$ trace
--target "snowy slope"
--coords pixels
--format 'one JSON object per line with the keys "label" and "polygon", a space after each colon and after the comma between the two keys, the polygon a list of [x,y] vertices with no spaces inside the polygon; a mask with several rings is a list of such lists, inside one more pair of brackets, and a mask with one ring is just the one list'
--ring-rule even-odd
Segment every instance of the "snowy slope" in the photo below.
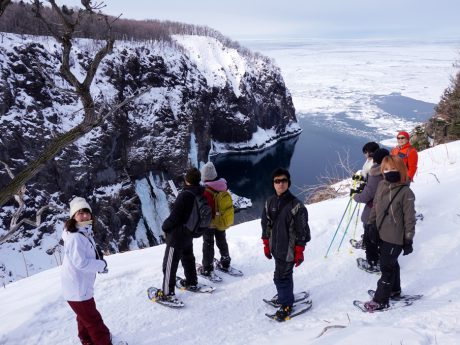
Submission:
{"label": "snowy slope", "polygon": [[[382,313],[365,314],[352,307],[352,299],[368,299],[366,290],[376,287],[377,275],[370,275],[356,268],[355,259],[364,255],[362,251],[352,251],[347,244],[337,253],[337,239],[327,260],[324,256],[348,198],[331,200],[308,206],[312,239],[306,248],[305,262],[294,271],[296,290],[309,289],[314,303],[311,311],[284,324],[279,324],[266,318],[263,314],[272,310],[260,300],[264,297],[271,297],[274,293],[272,274],[274,263],[263,256],[259,221],[253,221],[233,227],[227,232],[234,265],[246,272],[243,278],[225,277],[213,295],[198,295],[185,292],[177,293],[187,306],[181,311],[168,309],[150,302],[146,298],[146,287],[162,284],[161,266],[164,246],[133,251],[108,257],[110,272],[106,275],[99,275],[96,284],[96,301],[105,321],[112,331],[132,344],[320,344],[324,345],[389,344],[419,345],[438,344],[458,344],[460,340],[460,328],[458,314],[460,307],[460,237],[458,233],[460,222],[460,195],[457,187],[460,183],[460,141],[421,152],[419,171],[412,186],[416,196],[416,208],[425,218],[417,223],[413,254],[400,258],[403,291],[407,293],[421,293],[426,296],[412,306]],[[60,296],[59,268],[55,268],[11,284],[0,290],[0,344],[31,344],[62,345],[78,343],[74,315]],[[347,328],[330,328],[322,337],[316,338],[326,326],[341,325]],[[201,239],[195,242],[196,257],[201,260]],[[359,226],[356,236],[362,231]]]}

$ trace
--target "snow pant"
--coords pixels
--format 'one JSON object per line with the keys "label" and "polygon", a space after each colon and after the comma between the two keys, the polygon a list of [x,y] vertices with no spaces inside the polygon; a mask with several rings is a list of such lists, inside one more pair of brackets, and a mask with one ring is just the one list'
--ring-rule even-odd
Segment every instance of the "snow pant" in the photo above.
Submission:
{"label": "snow pant", "polygon": [[381,241],[380,246],[380,267],[382,275],[377,284],[377,289],[373,300],[380,303],[388,303],[390,297],[393,292],[401,292],[400,275],[400,267],[398,262],[398,258],[402,251],[402,245],[392,244],[387,242]]}
{"label": "snow pant", "polygon": [[193,243],[186,246],[177,248],[166,245],[163,263],[163,275],[164,273],[162,289],[164,293],[167,295],[175,292],[176,276],[179,262],[180,260],[182,264],[187,285],[197,285],[197,276],[195,262],[195,257],[193,251]]}
{"label": "snow pant", "polygon": [[363,241],[365,247],[366,257],[367,262],[373,265],[377,264],[379,260],[379,244],[377,243],[373,243],[370,241],[369,230],[369,224],[363,224],[364,228],[364,232]]}
{"label": "snow pant", "polygon": [[277,291],[278,295],[278,302],[283,306],[292,306],[294,302],[294,298],[293,287],[294,287],[293,280],[293,272],[294,262],[288,262],[275,258],[275,262],[274,281]]}
{"label": "snow pant", "polygon": [[104,323],[100,314],[96,308],[95,300],[92,298],[85,301],[68,301],[68,303],[77,316],[76,318],[78,327],[78,337],[83,345],[112,345],[110,331]]}
{"label": "snow pant", "polygon": [[203,234],[203,259],[202,261],[203,269],[207,271],[212,271],[214,267],[213,263],[215,254],[214,249],[214,238],[220,253],[222,266],[226,268],[230,266],[230,260],[228,245],[226,239],[226,231],[222,231],[212,228],[207,228]]}

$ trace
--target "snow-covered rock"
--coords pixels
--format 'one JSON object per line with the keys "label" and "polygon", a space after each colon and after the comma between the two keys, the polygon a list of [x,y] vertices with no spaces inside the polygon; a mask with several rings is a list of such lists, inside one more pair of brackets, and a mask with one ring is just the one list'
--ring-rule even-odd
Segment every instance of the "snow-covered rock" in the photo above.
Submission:
{"label": "snow-covered rock", "polygon": [[[114,104],[146,87],[150,90],[97,128],[62,151],[27,185],[25,217],[32,217],[41,206],[49,203],[64,210],[73,195],[86,196],[98,218],[98,240],[112,253],[161,243],[161,221],[167,213],[168,205],[173,199],[167,181],[172,178],[178,186],[182,183],[182,176],[187,166],[201,164],[209,159],[209,154],[260,149],[271,145],[280,138],[296,135],[300,132],[290,94],[286,88],[280,71],[271,60],[258,54],[241,53],[212,37],[175,35],[172,42],[116,42],[114,51],[103,60],[91,88],[98,107]],[[80,123],[83,117],[80,103],[74,93],[68,92],[69,86],[59,74],[61,47],[53,38],[3,34],[0,50],[0,160],[8,163],[15,175],[40,153],[51,139]],[[26,225],[8,246],[23,254],[34,249],[47,254],[45,262],[52,261],[67,212],[48,211],[44,216],[44,221],[38,229]],[[89,62],[100,43],[87,39],[75,39],[73,45],[71,70],[82,81]],[[0,208],[0,235],[7,231],[14,205],[12,200],[6,207]],[[28,274],[39,271],[49,265],[39,260],[30,267]],[[10,179],[1,165],[0,186],[6,185]]]}

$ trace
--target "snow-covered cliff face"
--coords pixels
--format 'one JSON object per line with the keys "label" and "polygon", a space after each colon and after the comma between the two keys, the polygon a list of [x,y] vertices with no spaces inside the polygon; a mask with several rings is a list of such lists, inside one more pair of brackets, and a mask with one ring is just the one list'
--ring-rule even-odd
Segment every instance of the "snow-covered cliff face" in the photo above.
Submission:
{"label": "snow-covered cliff face", "polygon": [[[167,180],[171,179],[180,185],[184,171],[190,164],[199,165],[208,160],[209,155],[227,151],[260,149],[275,142],[277,138],[299,133],[291,97],[285,86],[279,70],[270,60],[259,56],[243,56],[234,49],[227,48],[214,38],[195,36],[174,36],[175,43],[155,42],[116,42],[115,49],[102,63],[91,89],[98,106],[110,106],[146,87],[151,89],[116,115],[59,154],[28,184],[26,217],[33,217],[40,207],[49,203],[63,211],[48,211],[39,229],[26,225],[13,242],[4,245],[2,249],[48,252],[52,256],[67,216],[66,206],[73,195],[86,196],[98,218],[98,239],[111,252],[153,245],[161,241],[161,230],[159,226],[168,213],[168,204],[174,200]],[[5,33],[0,49],[0,160],[7,163],[15,174],[21,171],[46,145],[51,138],[73,127],[82,120],[81,104],[58,72],[60,65],[60,46],[54,39],[46,37],[26,37]],[[91,40],[81,39],[74,42],[72,70],[81,80],[98,43]],[[0,210],[0,234],[7,230],[15,206],[12,202]],[[4,186],[10,179],[0,164],[0,186]],[[40,268],[29,267],[33,271]]]}

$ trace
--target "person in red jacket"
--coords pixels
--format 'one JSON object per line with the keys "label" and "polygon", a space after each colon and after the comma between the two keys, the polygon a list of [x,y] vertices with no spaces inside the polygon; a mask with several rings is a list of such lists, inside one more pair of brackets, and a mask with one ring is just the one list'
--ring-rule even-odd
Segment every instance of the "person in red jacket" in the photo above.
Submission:
{"label": "person in red jacket", "polygon": [[398,156],[402,158],[408,170],[408,176],[412,182],[417,170],[418,156],[416,149],[411,145],[409,141],[410,137],[408,132],[400,131],[397,136],[398,143],[396,147],[392,149],[390,154],[393,156]]}

